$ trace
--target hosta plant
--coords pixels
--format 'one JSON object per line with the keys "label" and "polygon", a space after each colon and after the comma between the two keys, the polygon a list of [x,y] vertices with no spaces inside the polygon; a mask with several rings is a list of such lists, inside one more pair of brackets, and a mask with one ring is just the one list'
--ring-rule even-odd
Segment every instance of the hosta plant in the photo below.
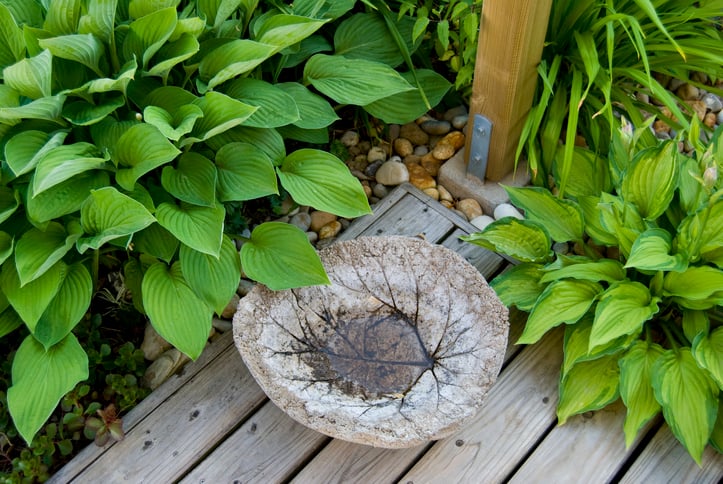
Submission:
{"label": "hosta plant", "polygon": [[[262,223],[246,239],[225,229],[226,206],[287,192],[294,202],[350,218],[370,212],[362,187],[336,156],[307,146],[327,143],[329,126],[338,118],[331,103],[360,105],[379,118],[409,121],[442,98],[450,84],[432,71],[399,72],[403,57],[396,52],[399,28],[370,32],[363,21],[373,13],[353,13],[354,1],[296,0],[293,6],[253,0],[3,0],[0,4],[0,160],[0,337],[24,327],[29,332],[15,354],[7,399],[10,412],[21,435],[30,442],[63,395],[88,376],[88,357],[72,331],[87,311],[98,285],[101,265],[119,261],[135,307],[146,314],[159,334],[193,359],[199,355],[210,332],[212,313],[220,313],[235,291],[241,272],[275,289],[327,283],[327,276],[305,234],[289,224]],[[294,140],[295,151],[287,152],[287,139]],[[233,239],[244,243],[239,254]],[[410,36],[407,51],[415,49]]]}
{"label": "hosta plant", "polygon": [[706,443],[723,451],[723,317],[720,311],[723,298],[723,129],[718,129],[709,147],[699,144],[694,122],[690,138],[698,148],[693,158],[678,153],[677,142],[670,140],[646,147],[639,132],[633,134],[629,124],[614,138],[607,160],[579,148],[581,162],[571,176],[564,199],[541,187],[506,188],[512,202],[525,211],[525,219],[503,218],[464,239],[521,261],[490,283],[503,302],[530,313],[518,344],[534,344],[549,330],[564,323],[564,362],[561,370],[557,414],[561,425],[572,415],[599,409],[621,398],[627,409],[623,432],[629,447],[643,427],[660,412],[676,437],[699,464]]}

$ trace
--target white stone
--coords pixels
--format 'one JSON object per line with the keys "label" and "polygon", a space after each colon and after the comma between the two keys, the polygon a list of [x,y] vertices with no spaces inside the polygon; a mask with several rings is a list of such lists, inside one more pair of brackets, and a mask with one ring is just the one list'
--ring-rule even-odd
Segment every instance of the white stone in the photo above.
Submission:
{"label": "white stone", "polygon": [[369,163],[373,163],[377,161],[383,161],[387,159],[387,154],[385,150],[378,146],[376,146],[371,148],[367,154],[367,159]]}
{"label": "white stone", "polygon": [[480,230],[484,230],[489,224],[495,221],[495,219],[487,215],[481,215],[474,218],[469,222]]}
{"label": "white stone", "polygon": [[351,147],[355,146],[359,143],[360,137],[358,133],[354,131],[346,131],[340,139],[341,143],[347,147]]}
{"label": "white stone", "polygon": [[514,217],[521,220],[525,217],[513,206],[510,204],[504,203],[497,206],[494,210],[494,219],[500,219],[509,216]]}
{"label": "white stone", "polygon": [[375,177],[378,182],[388,186],[395,186],[409,181],[409,172],[406,166],[402,163],[395,161],[389,161],[382,164],[377,171]]}
{"label": "white stone", "polygon": [[144,333],[144,338],[141,344],[140,348],[142,351],[146,360],[153,361],[157,359],[163,353],[173,346],[159,335],[150,323],[147,322]]}

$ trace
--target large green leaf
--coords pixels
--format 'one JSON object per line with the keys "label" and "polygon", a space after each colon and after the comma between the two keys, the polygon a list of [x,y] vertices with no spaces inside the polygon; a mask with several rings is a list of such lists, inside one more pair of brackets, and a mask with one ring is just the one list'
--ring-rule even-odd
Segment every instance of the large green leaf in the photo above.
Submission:
{"label": "large green leaf", "polygon": [[541,278],[543,274],[540,264],[526,263],[523,263],[513,266],[503,273],[493,279],[490,284],[504,305],[509,307],[513,305],[524,311],[530,311],[545,288],[547,284],[542,283]]}
{"label": "large green leaf", "polygon": [[0,338],[15,331],[19,327],[23,326],[23,322],[15,310],[10,306],[5,297],[6,296],[0,294]]}
{"label": "large green leaf", "polygon": [[657,360],[652,369],[652,381],[656,399],[662,406],[664,417],[674,435],[685,447],[696,462],[700,465],[703,451],[713,430],[717,416],[719,388],[711,376],[697,365],[689,347],[682,347],[674,350],[668,350]]}
{"label": "large green leaf", "polygon": [[170,263],[178,248],[179,242],[177,238],[158,223],[154,223],[133,235],[133,244],[134,250],[140,253],[145,253],[169,263]]}
{"label": "large green leaf", "polygon": [[36,56],[24,59],[4,69],[2,74],[5,83],[23,96],[33,99],[43,98],[51,95],[52,61],[52,56],[49,51],[45,50]]}
{"label": "large green leaf", "polygon": [[21,285],[25,285],[43,274],[72,249],[76,241],[80,237],[80,233],[68,233],[63,225],[53,221],[48,224],[44,230],[33,228],[24,233],[17,243],[15,254],[15,262]]}
{"label": "large green leaf", "polygon": [[618,388],[619,372],[617,355],[607,355],[594,360],[580,362],[574,365],[562,380],[560,384],[560,397],[557,410],[558,424],[563,425],[570,416],[602,408],[616,400],[619,395]]}
{"label": "large green leaf", "polygon": [[[334,38],[335,54],[344,56],[350,59],[362,59],[384,63],[395,68],[404,62],[404,58],[392,34],[389,30],[382,16],[377,13],[357,13],[341,22],[334,32]],[[396,26],[407,45],[407,49],[411,52],[415,50],[415,45],[412,41],[412,31],[414,22],[410,17],[404,16],[396,21]]]}
{"label": "large green leaf", "polygon": [[74,176],[86,171],[103,168],[108,158],[100,156],[95,145],[85,142],[58,146],[47,151],[38,161],[33,180],[33,194],[37,195],[54,186],[65,181]]}
{"label": "large green leaf", "polygon": [[618,244],[618,240],[614,234],[614,232],[610,232],[603,224],[601,214],[599,210],[598,205],[600,198],[596,196],[582,196],[578,198],[578,205],[582,211],[585,224],[585,232],[592,238],[594,242],[600,245],[614,246]]}
{"label": "large green leaf", "polygon": [[75,125],[84,126],[92,125],[101,121],[120,107],[126,104],[126,97],[119,93],[114,96],[107,96],[102,103],[94,104],[84,101],[77,101],[65,104],[62,113],[63,117]]}
{"label": "large green leaf", "polygon": [[212,309],[196,295],[183,276],[179,262],[174,263],[170,268],[165,264],[159,262],[150,266],[143,277],[142,286],[143,304],[154,328],[162,337],[191,358],[196,359],[201,353],[205,345],[211,329]]}
{"label": "large green leaf", "polygon": [[218,171],[219,198],[222,202],[251,200],[273,194],[278,194],[277,179],[272,162],[264,152],[251,143],[232,142],[219,149],[216,154],[216,164]]}
{"label": "large green leaf", "polygon": [[671,255],[672,247],[672,235],[666,230],[658,228],[654,228],[646,231],[639,235],[632,247],[630,255],[624,267],[628,268],[632,267],[640,270],[683,271],[687,268],[687,261],[682,254],[677,254]]}
{"label": "large green leaf", "polygon": [[[434,71],[426,69],[417,69],[416,78],[424,92],[424,98],[420,92],[419,88],[387,97],[364,106],[365,111],[387,123],[394,123],[403,124],[413,121],[429,111],[428,105],[437,106],[452,85],[444,77]],[[416,85],[413,72],[404,72],[401,76],[412,85]]]}
{"label": "large green leaf", "polygon": [[69,334],[60,342],[47,351],[32,335],[27,336],[16,352],[13,362],[12,371],[13,385],[8,389],[7,396],[9,410],[16,428],[29,446],[36,433],[46,422],[62,397],[75,387],[77,383],[88,378],[88,359],[85,352],[73,334]]}
{"label": "large green leaf", "polygon": [[37,222],[42,223],[79,210],[83,202],[90,194],[92,190],[101,188],[108,185],[110,181],[108,174],[104,171],[92,171],[77,175],[70,179],[51,188],[36,196],[29,192],[26,204],[29,218]]}
{"label": "large green leaf", "polygon": [[78,252],[83,253],[88,249],[98,249],[108,241],[132,235],[153,223],[155,219],[143,204],[111,187],[107,187],[91,191],[90,195],[83,203],[80,210],[82,229],[88,235],[78,239],[76,244]]}
{"label": "large green leaf", "polygon": [[68,266],[64,279],[57,293],[44,312],[35,328],[33,335],[47,350],[64,339],[88,311],[93,293],[93,280],[85,266],[80,263],[76,263]]}
{"label": "large green leaf", "polygon": [[652,368],[657,359],[666,351],[659,345],[645,341],[639,341],[619,360],[620,372],[620,391],[621,397],[627,408],[624,429],[627,449],[633,443],[640,429],[652,418],[659,413],[661,408],[654,395],[651,377]]}
{"label": "large green leaf", "polygon": [[23,37],[22,30],[18,27],[14,18],[11,12],[4,4],[0,4],[0,69],[12,64],[22,59],[25,53],[25,43]]}
{"label": "large green leaf", "polygon": [[676,296],[694,300],[699,300],[714,296],[723,292],[723,271],[709,266],[699,266],[697,267],[690,267],[683,272],[670,272],[665,275],[663,285],[664,295],[669,296]]}
{"label": "large green leaf", "polygon": [[156,216],[159,224],[165,228],[186,245],[202,253],[218,257],[222,241],[225,212],[223,206],[219,204],[214,207],[200,207],[182,203],[180,207],[170,203],[162,203],[157,207]]}
{"label": "large green leaf", "polygon": [[248,73],[271,56],[277,51],[275,46],[261,43],[248,39],[235,39],[217,47],[203,57],[198,67],[199,79],[207,84],[207,88],[211,89],[228,80]]}
{"label": "large green leaf", "polygon": [[[612,185],[610,182],[608,164],[606,159],[598,155],[589,149],[576,146],[573,149],[572,157],[574,169],[568,173],[565,196],[578,199],[583,196],[599,196],[601,192],[606,191],[608,192],[612,190]],[[560,167],[558,164],[554,164],[553,169],[556,174],[556,179],[559,180],[561,175],[556,173]]]}
{"label": "large green leaf", "polygon": [[505,217],[494,222],[487,226],[484,231],[460,237],[463,240],[481,246],[493,251],[505,254],[522,262],[546,262],[552,258],[551,242],[548,232],[539,224],[526,220],[521,220],[511,217]]}
{"label": "large green leaf", "polygon": [[708,335],[701,333],[695,338],[691,349],[693,355],[700,366],[708,371],[717,383],[719,388],[723,390],[723,327],[718,327]]}
{"label": "large green leaf", "polygon": [[627,202],[633,203],[638,209],[642,217],[648,220],[654,220],[664,213],[671,201],[677,187],[678,179],[678,161],[677,143],[671,140],[661,144],[659,147],[647,149],[640,152],[633,161],[632,165],[624,175],[622,185],[622,197]]}
{"label": "large green leaf", "polygon": [[250,241],[243,243],[241,250],[241,262],[244,273],[250,278],[264,284],[272,290],[279,290],[321,284],[329,284],[328,278],[318,255],[309,242],[305,233],[293,225],[276,222],[268,222],[260,225],[253,230]]}
{"label": "large green leaf", "polygon": [[247,104],[259,108],[244,122],[245,126],[264,128],[275,128],[296,122],[301,118],[294,97],[276,86],[261,80],[246,78],[233,80],[224,91],[227,95]]}
{"label": "large green leaf", "polygon": [[643,324],[654,316],[658,311],[659,298],[651,296],[649,289],[641,283],[636,282],[622,281],[612,285],[600,295],[595,312],[595,318],[590,339],[590,349],[625,335],[632,334],[640,330]]}
{"label": "large green leaf", "polygon": [[340,119],[328,101],[311,91],[301,84],[292,82],[275,84],[275,87],[281,89],[292,97],[298,110],[300,118],[294,122],[295,126],[305,129],[315,129],[324,128],[330,125],[334,122]]}
{"label": "large green leaf", "polygon": [[81,0],[54,0],[56,1],[46,2],[47,7],[47,11],[43,27],[47,31],[55,35],[73,34],[76,30],[81,16]]}
{"label": "large green leaf", "polygon": [[116,177],[119,185],[126,190],[131,191],[137,180],[146,173],[174,159],[180,152],[158,129],[151,125],[143,123],[132,126],[119,138],[112,157],[120,165]]}
{"label": "large green leaf", "polygon": [[575,202],[554,197],[548,190],[537,187],[516,187],[504,186],[514,205],[524,210],[526,218],[544,225],[553,240],[561,242],[582,240],[584,226],[582,213]]}
{"label": "large green leaf", "polygon": [[265,153],[275,166],[281,165],[286,156],[286,150],[284,140],[276,129],[269,129],[253,128],[242,126],[237,126],[206,140],[206,144],[215,151],[218,151],[228,144],[238,142],[250,144]]}
{"label": "large green leaf", "polygon": [[616,196],[603,192],[597,205],[597,209],[599,213],[602,228],[609,234],[614,235],[617,239],[617,244],[612,244],[619,246],[621,252],[625,257],[629,256],[633,244],[639,235],[647,229],[644,221],[637,209],[635,205]]}
{"label": "large green leaf", "polygon": [[254,26],[256,30],[256,38],[258,42],[276,47],[274,53],[278,52],[287,47],[298,43],[310,36],[325,24],[328,20],[315,19],[302,16],[283,14],[280,14],[267,17],[263,17],[259,24]]}
{"label": "large green leaf", "polygon": [[18,192],[9,187],[0,187],[0,223],[8,219],[17,209],[20,201]]}
{"label": "large green leaf", "polygon": [[123,42],[122,50],[125,60],[131,60],[134,56],[138,59],[142,60],[142,67],[146,69],[151,58],[163,45],[168,40],[175,28],[177,21],[177,13],[175,8],[169,7],[151,13],[133,21],[129,26],[128,32]]}
{"label": "large green leaf", "polygon": [[340,216],[349,218],[371,213],[366,196],[359,182],[350,172],[344,163],[332,154],[314,149],[300,149],[287,156],[282,165],[277,171],[282,185],[298,204],[312,206],[316,209],[334,213]]}
{"label": "large green leaf", "polygon": [[19,133],[10,138],[5,145],[5,160],[12,171],[16,176],[32,171],[35,167],[40,159],[51,149],[61,145],[68,133],[67,131],[61,131],[50,134],[41,131],[33,130],[27,130]]}
{"label": "large green leaf", "polygon": [[700,333],[708,333],[710,329],[710,319],[705,311],[688,310],[684,308],[682,319],[682,327],[685,337],[692,343],[698,335]]}
{"label": "large green leaf", "polygon": [[355,0],[298,0],[293,3],[293,10],[295,14],[317,18],[323,18],[336,19],[351,10],[356,2]]}
{"label": "large green leaf", "polygon": [[316,54],[307,61],[304,71],[304,80],[312,85],[321,92],[341,104],[350,104],[363,106],[393,95],[416,89],[396,71],[383,63],[361,59],[348,59],[342,56],[332,56],[321,54]]}
{"label": "large green leaf", "polygon": [[179,158],[176,167],[168,166],[164,167],[161,180],[163,187],[172,195],[182,201],[197,205],[209,207],[215,206],[215,194],[217,174],[214,164],[207,158],[195,152],[186,152]]}
{"label": "large green leaf", "polygon": [[607,355],[619,354],[627,349],[639,338],[639,334],[622,337],[612,341],[607,344],[590,349],[589,343],[594,315],[589,312],[576,323],[565,327],[564,348],[564,358],[560,377],[565,378],[568,373],[577,363],[587,361],[594,360]]}
{"label": "large green leaf", "polygon": [[202,109],[203,116],[196,121],[190,136],[181,142],[181,146],[198,141],[203,141],[239,125],[248,119],[258,108],[243,103],[221,93],[210,91],[205,94],[203,98],[198,99],[193,103]]}
{"label": "large green leaf", "polygon": [[110,44],[115,24],[115,16],[118,0],[89,0],[87,3],[87,14],[81,17],[78,28],[79,33],[90,33],[107,43]]}
{"label": "large green leaf", "polygon": [[39,40],[40,47],[49,51],[53,56],[77,62],[89,68],[102,77],[104,77],[99,65],[101,57],[105,53],[105,49],[101,41],[96,38],[93,34],[78,34],[66,35]]}
{"label": "large green leaf", "polygon": [[601,285],[595,282],[580,280],[560,280],[548,285],[539,297],[528,318],[524,331],[518,340],[516,344],[531,344],[536,342],[549,330],[563,323],[573,324],[579,320],[589,309],[602,289]]}
{"label": "large green leaf", "polygon": [[14,246],[14,240],[12,236],[6,232],[0,230],[0,266],[13,254]]}
{"label": "large green leaf", "polygon": [[128,11],[130,16],[135,19],[151,14],[161,9],[172,7],[175,8],[179,5],[180,0],[154,0],[150,1],[146,0],[130,0],[128,7]]}
{"label": "large green leaf", "polygon": [[132,59],[122,66],[117,74],[116,78],[109,78],[103,77],[91,80],[79,87],[70,91],[71,93],[83,96],[87,94],[102,93],[117,91],[125,94],[128,84],[136,76],[137,66],[135,59]]}
{"label": "large green leaf", "polygon": [[188,59],[198,52],[200,47],[198,40],[191,34],[185,33],[178,39],[172,42],[168,42],[159,49],[154,58],[154,64],[148,71],[149,76],[150,75],[163,77],[164,82],[167,78],[170,70],[175,66],[187,59]]}
{"label": "large green leaf", "polygon": [[584,280],[612,282],[619,281],[626,277],[626,272],[622,264],[616,260],[608,259],[604,259],[593,261],[588,259],[580,262],[576,261],[561,268],[546,266],[540,281],[544,283],[566,278],[571,278]]}
{"label": "large green leaf", "polygon": [[185,245],[181,245],[179,256],[182,271],[185,279],[198,296],[220,316],[237,290],[241,273],[241,265],[239,255],[234,243],[229,238],[224,236],[218,258],[194,250]]}
{"label": "large green leaf", "polygon": [[66,272],[66,265],[61,261],[57,262],[41,276],[22,286],[15,267],[14,261],[9,260],[4,263],[0,275],[0,287],[12,306],[32,332],[35,328],[41,316],[59,290]]}
{"label": "large green leaf", "polygon": [[197,119],[203,116],[203,112],[200,107],[192,104],[181,105],[173,114],[158,106],[147,106],[144,110],[144,118],[146,122],[154,126],[166,137],[172,140],[177,141],[184,135],[191,132]]}
{"label": "large green leaf", "polygon": [[[66,97],[63,93],[53,96],[49,96],[38,99],[26,104],[20,105],[18,101],[10,105],[0,102],[0,121],[9,124],[14,124],[25,119],[34,119],[56,121],[60,118],[62,110]],[[0,90],[4,86],[0,84]]]}

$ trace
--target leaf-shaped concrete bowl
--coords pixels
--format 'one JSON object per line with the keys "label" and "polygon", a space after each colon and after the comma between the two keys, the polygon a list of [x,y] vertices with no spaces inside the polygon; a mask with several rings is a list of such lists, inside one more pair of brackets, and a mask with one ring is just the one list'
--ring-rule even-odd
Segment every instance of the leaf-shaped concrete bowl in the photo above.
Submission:
{"label": "leaf-shaped concrete bowl", "polygon": [[410,447],[450,435],[476,414],[484,397],[498,375],[506,347],[509,313],[477,270],[454,251],[421,240],[397,237],[365,237],[338,243],[319,252],[332,284],[273,292],[259,285],[241,300],[234,318],[234,341],[250,371],[271,400],[293,418],[311,428],[336,438],[386,448]]}

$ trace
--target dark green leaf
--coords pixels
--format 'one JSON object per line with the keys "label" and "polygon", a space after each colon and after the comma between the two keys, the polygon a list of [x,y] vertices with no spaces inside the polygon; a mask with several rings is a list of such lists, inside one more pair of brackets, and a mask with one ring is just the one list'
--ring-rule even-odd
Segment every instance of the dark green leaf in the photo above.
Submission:
{"label": "dark green leaf", "polygon": [[218,170],[219,196],[221,202],[250,200],[273,194],[278,194],[277,180],[273,165],[267,155],[257,147],[249,143],[233,142],[227,144],[219,149],[216,154],[216,165]]}

